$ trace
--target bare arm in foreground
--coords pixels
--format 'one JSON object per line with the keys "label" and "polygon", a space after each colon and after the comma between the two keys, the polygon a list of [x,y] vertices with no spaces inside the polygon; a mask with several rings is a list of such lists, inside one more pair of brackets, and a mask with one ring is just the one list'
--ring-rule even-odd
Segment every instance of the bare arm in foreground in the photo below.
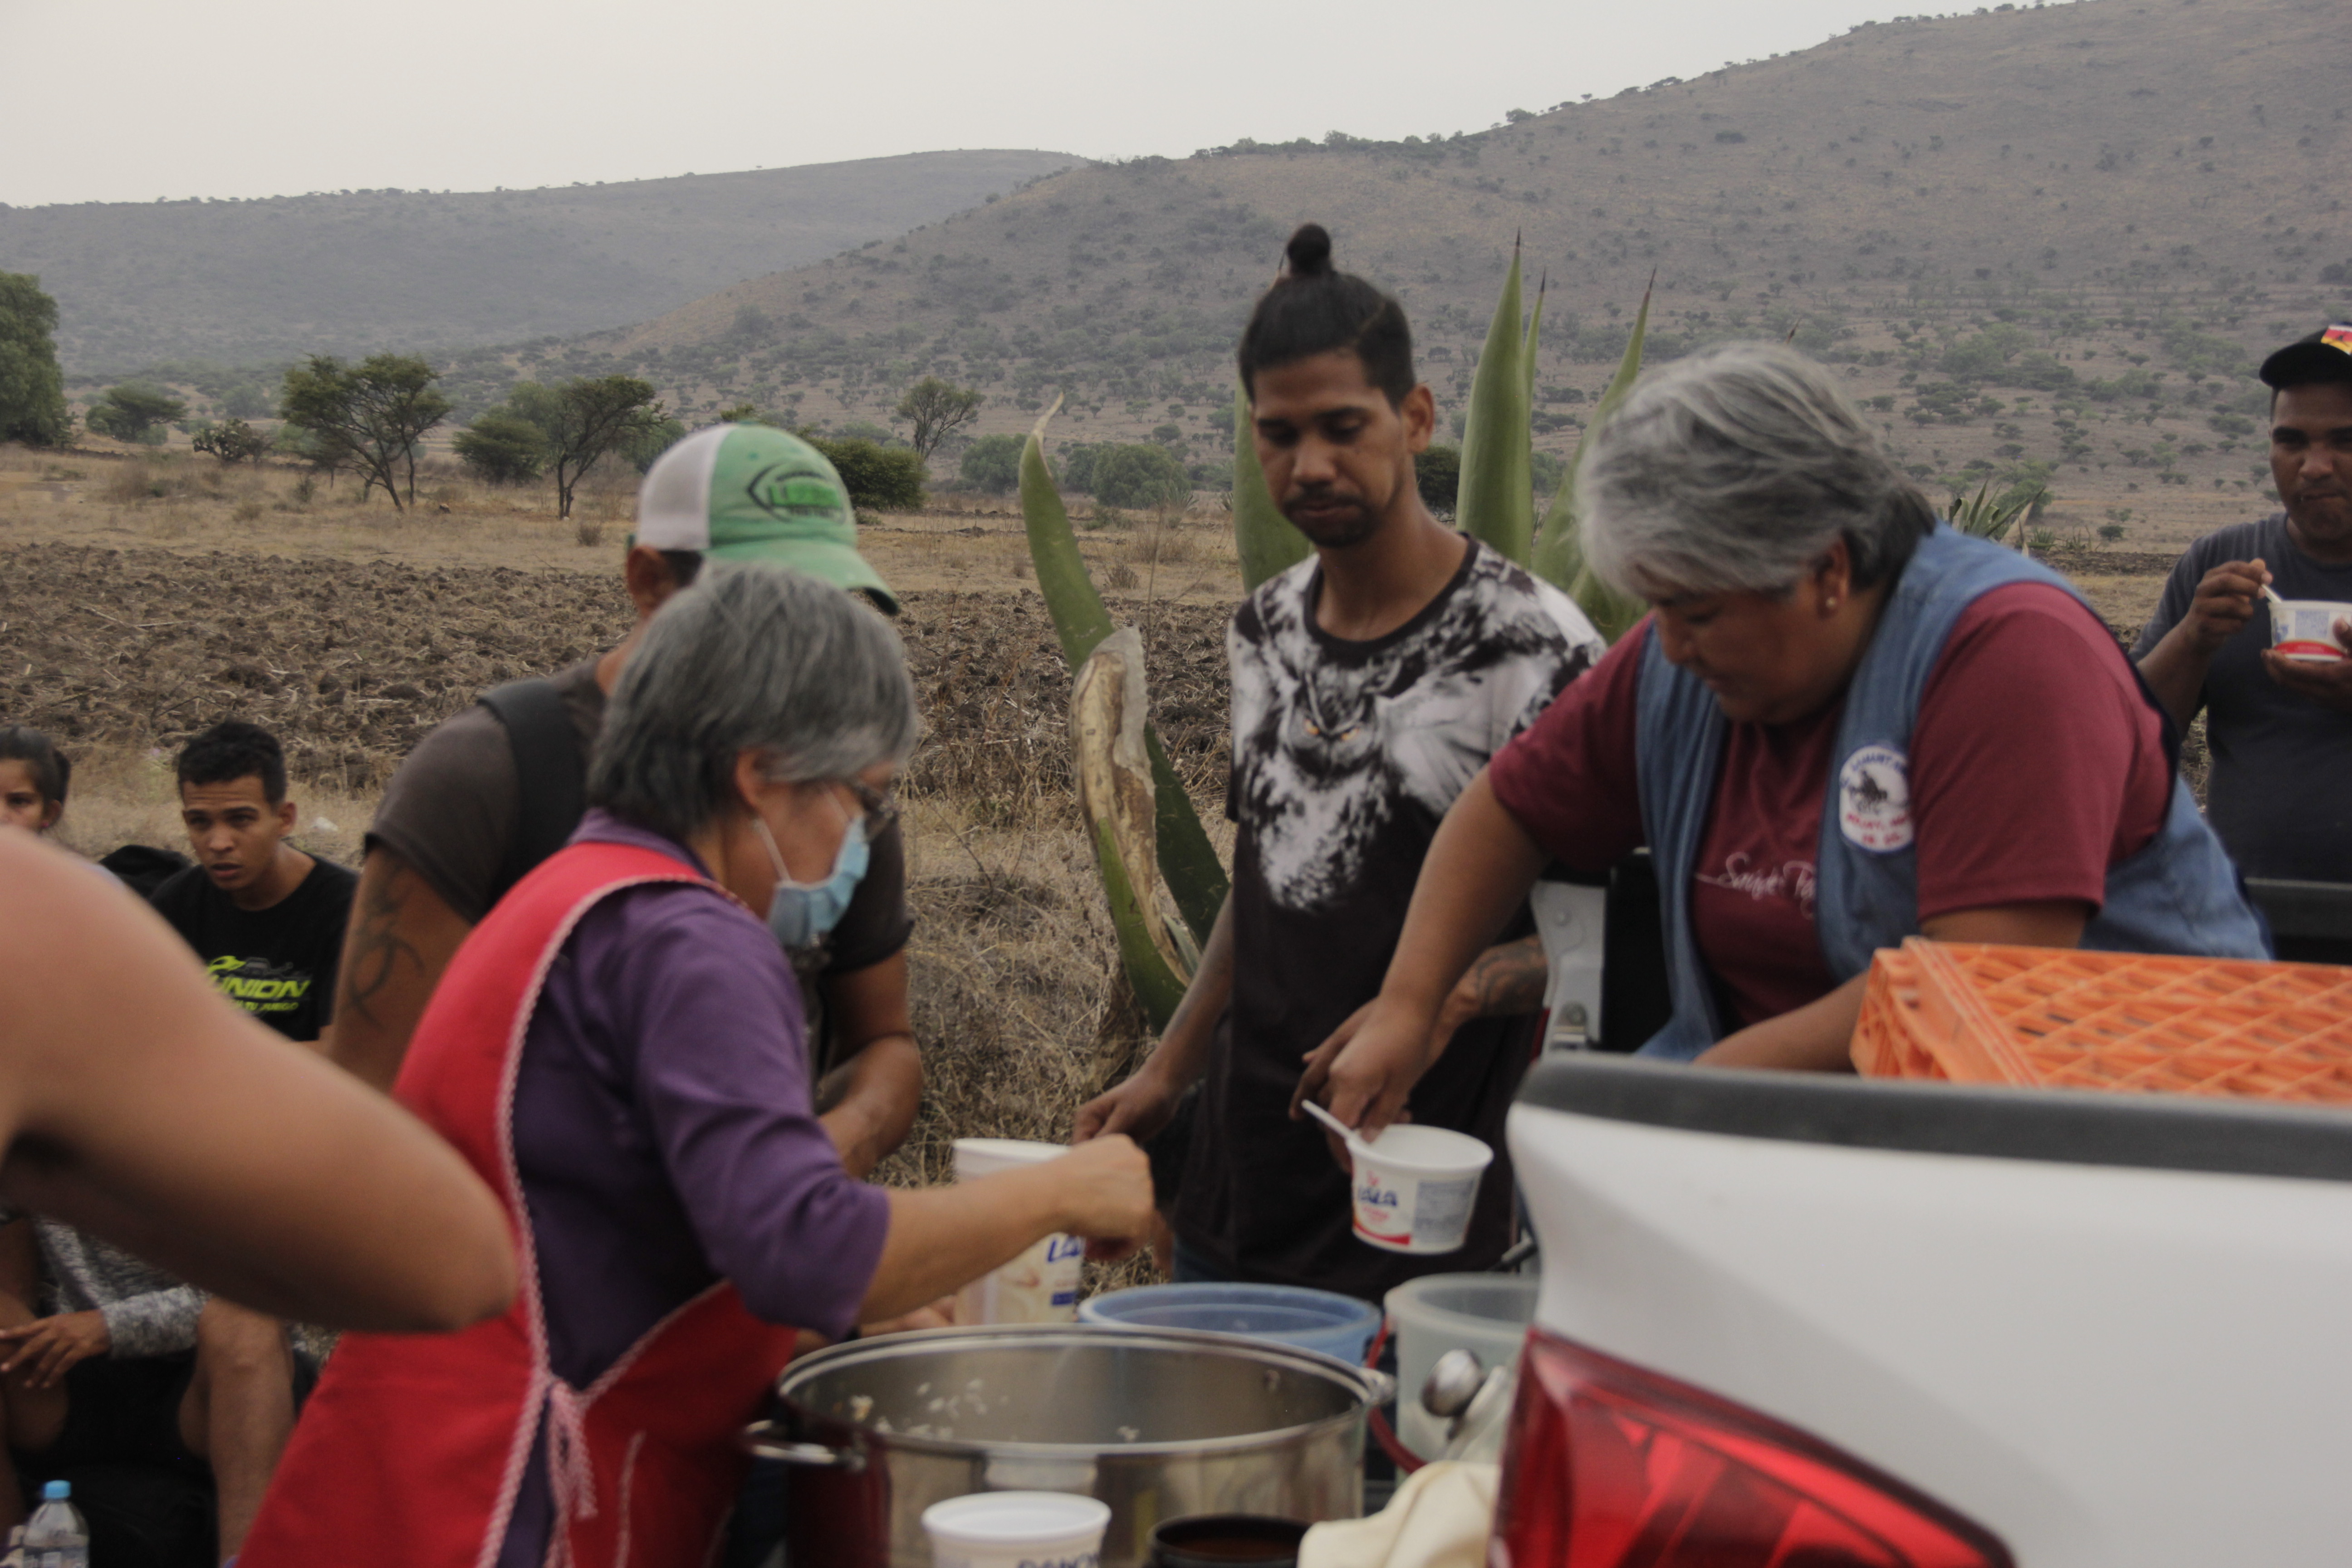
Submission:
{"label": "bare arm in foreground", "polygon": [[89,1229],[196,1285],[268,1313],[339,1327],[399,1331],[450,1331],[502,1310],[516,1286],[508,1226],[492,1196],[455,1152],[414,1118],[301,1047],[292,1047],[217,997],[183,943],[148,910],[28,835],[0,833],[0,1135],[8,1141],[0,1198]]}

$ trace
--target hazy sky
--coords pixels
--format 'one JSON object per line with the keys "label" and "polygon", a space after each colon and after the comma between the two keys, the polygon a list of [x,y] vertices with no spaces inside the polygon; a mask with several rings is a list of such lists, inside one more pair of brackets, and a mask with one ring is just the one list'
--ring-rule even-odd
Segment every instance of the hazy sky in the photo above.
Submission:
{"label": "hazy sky", "polygon": [[1339,130],[1376,138],[1484,129],[1504,114],[1811,47],[1862,20],[1901,14],[1884,0],[1359,0],[1337,6],[1248,0],[1190,0],[1148,6],[1085,0],[841,0],[825,5],[730,0],[417,0],[396,5],[334,0],[114,0],[107,5],[1,0],[0,201],[16,205],[280,194],[378,187],[480,190],[768,167],[947,148],[1043,148],[1096,157],[1185,153],[1246,136],[1273,141]]}

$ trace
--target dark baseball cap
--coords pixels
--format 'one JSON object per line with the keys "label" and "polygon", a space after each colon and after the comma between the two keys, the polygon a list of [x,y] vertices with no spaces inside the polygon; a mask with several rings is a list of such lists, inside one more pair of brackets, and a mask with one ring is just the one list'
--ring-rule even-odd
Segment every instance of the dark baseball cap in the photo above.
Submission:
{"label": "dark baseball cap", "polygon": [[2336,322],[2273,353],[2261,364],[2259,379],[2275,390],[2315,383],[2352,382],[2352,323]]}

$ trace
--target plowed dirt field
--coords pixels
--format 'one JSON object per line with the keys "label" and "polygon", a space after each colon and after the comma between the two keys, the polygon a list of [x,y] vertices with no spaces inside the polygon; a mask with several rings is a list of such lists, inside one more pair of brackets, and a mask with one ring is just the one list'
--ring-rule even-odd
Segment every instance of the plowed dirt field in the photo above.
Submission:
{"label": "plowed dirt field", "polygon": [[[625,636],[632,615],[616,576],[291,558],[31,543],[13,550],[0,583],[0,716],[72,741],[167,748],[224,717],[244,717],[279,734],[296,776],[357,793],[382,783],[425,730],[498,681],[557,669]],[[953,792],[997,820],[1068,801],[1065,731],[1068,677],[1042,605],[1031,590],[909,593],[896,625],[906,643],[927,728],[909,789]],[[1221,608],[1114,602],[1114,613],[1142,617],[1158,724],[1188,782],[1213,799],[1223,793],[1226,700]]]}

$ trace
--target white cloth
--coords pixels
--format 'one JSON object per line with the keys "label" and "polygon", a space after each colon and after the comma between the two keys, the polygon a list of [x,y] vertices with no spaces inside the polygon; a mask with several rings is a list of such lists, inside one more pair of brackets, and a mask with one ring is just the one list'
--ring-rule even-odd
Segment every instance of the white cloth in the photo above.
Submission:
{"label": "white cloth", "polygon": [[1317,1523],[1305,1535],[1297,1561],[1298,1568],[1485,1568],[1499,1480],[1498,1465],[1439,1461],[1425,1465],[1401,1486],[1386,1508],[1370,1518]]}

